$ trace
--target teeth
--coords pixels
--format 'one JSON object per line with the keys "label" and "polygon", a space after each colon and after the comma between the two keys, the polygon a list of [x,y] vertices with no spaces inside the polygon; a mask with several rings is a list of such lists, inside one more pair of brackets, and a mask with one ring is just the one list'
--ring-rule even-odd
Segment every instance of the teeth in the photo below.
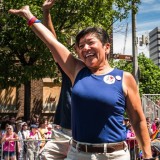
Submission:
{"label": "teeth", "polygon": [[90,56],[93,56],[95,54],[90,53],[85,56],[86,58]]}

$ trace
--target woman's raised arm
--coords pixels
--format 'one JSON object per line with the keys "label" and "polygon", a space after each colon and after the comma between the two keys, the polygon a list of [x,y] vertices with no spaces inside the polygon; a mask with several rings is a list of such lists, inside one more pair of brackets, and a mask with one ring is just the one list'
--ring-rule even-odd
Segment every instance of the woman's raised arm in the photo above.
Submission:
{"label": "woman's raised arm", "polygon": [[45,43],[54,56],[61,67],[66,73],[70,78],[73,84],[76,75],[79,70],[84,66],[82,62],[74,57],[66,47],[58,41],[51,31],[46,28],[42,23],[38,23],[41,22],[37,20],[31,12],[29,6],[25,6],[20,9],[11,9],[10,8],[9,13],[20,16],[26,19],[28,23],[28,24],[39,38]]}

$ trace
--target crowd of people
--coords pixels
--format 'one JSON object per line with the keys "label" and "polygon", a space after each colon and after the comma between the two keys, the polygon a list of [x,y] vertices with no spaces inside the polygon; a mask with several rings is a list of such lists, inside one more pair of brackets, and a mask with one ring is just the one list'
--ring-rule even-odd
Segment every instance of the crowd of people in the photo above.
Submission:
{"label": "crowd of people", "polygon": [[[32,160],[37,159],[46,160],[48,156],[50,158],[55,156],[54,154],[52,155],[54,149],[49,147],[53,147],[50,143],[55,143],[56,138],[55,133],[56,135],[56,130],[62,129],[63,128],[58,125],[56,125],[51,122],[48,121],[47,117],[40,118],[38,117],[40,116],[35,114],[32,118],[31,121],[25,122],[21,119],[15,120],[17,119],[13,116],[9,117],[8,116],[3,119],[1,119],[0,128],[0,135],[2,151],[4,160],[8,160],[10,157],[10,160]],[[124,118],[124,126],[126,127],[127,137],[126,143],[127,142],[130,153],[130,160],[141,159],[143,159],[141,149],[136,139],[136,136],[133,128],[130,122],[129,118]],[[150,134],[151,143],[153,155],[155,157],[159,156],[160,150],[160,122],[159,118],[155,118],[152,122],[149,116],[148,118],[147,116],[146,121],[148,125],[148,130]],[[62,159],[67,155],[66,144],[65,140],[63,144],[62,142],[61,147],[62,152],[66,152],[64,156],[61,156]],[[69,142],[67,147],[69,148]],[[59,158],[58,155],[57,153],[57,157]],[[43,155],[47,153],[47,155]]]}
{"label": "crowd of people", "polygon": [[16,120],[16,118],[12,116],[13,117],[2,119],[1,124],[0,136],[1,142],[1,149],[3,153],[2,156],[5,160],[11,159],[12,160],[16,160],[14,159],[21,160],[32,160],[37,159],[38,155],[44,147],[48,140],[49,141],[52,137],[52,135],[53,123],[48,121],[47,117],[43,117],[39,119],[39,115],[35,115],[31,120],[32,121],[25,122],[21,119]]}
{"label": "crowd of people", "polygon": [[[151,142],[152,156],[156,158],[157,156],[157,160],[160,158],[160,119],[157,117],[155,117],[152,121],[150,117],[146,117],[146,119],[148,130],[150,137]],[[127,137],[127,142],[130,152],[131,160],[139,159],[143,159],[142,154],[142,152],[138,143],[136,139],[136,136],[133,128],[130,122],[129,118],[125,118],[124,121],[125,127],[126,125]]]}

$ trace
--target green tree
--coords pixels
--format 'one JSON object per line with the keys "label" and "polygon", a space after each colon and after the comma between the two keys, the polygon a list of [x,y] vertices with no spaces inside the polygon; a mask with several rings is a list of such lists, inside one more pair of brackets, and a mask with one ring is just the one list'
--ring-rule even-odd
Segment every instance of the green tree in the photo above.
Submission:
{"label": "green tree", "polygon": [[[19,8],[24,5],[29,5],[33,13],[40,19],[42,19],[42,12],[41,8],[43,1],[41,0],[15,0],[13,1],[3,1],[3,7],[4,5],[3,11],[0,15],[0,63],[0,88],[6,88],[10,86],[18,86],[23,83],[25,87],[25,94],[26,100],[24,105],[25,111],[25,120],[29,119],[30,107],[30,83],[32,79],[39,79],[45,77],[53,77],[58,79],[58,73],[51,55],[49,51],[42,42],[38,39],[27,25],[25,20],[19,17],[16,17],[7,13],[10,8]],[[58,0],[53,8],[51,12],[53,20],[58,37],[61,42],[71,48],[71,44],[67,43],[70,37],[74,37],[77,32],[83,28],[87,26],[100,26],[111,32],[113,23],[118,20],[122,21],[121,20],[127,17],[131,8],[131,0],[107,0],[79,0],[81,1],[73,0]],[[139,0],[133,0],[137,3],[139,3]]]}
{"label": "green tree", "polygon": [[140,87],[140,93],[147,94],[160,94],[160,90],[159,85],[160,87],[160,68],[156,65],[155,65],[151,59],[147,58],[146,58],[144,54],[141,54],[138,59],[140,66],[140,79],[139,77],[140,85],[139,83]]}
{"label": "green tree", "polygon": [[[160,88],[157,86],[160,86],[160,68],[156,65],[154,64],[152,60],[146,57],[145,54],[141,53],[138,57],[139,71],[139,90],[141,95],[144,94],[160,94]],[[113,60],[114,61],[111,61],[112,66],[114,66],[118,68],[122,69],[131,73],[132,73],[133,67],[132,63],[124,60],[117,61]]]}

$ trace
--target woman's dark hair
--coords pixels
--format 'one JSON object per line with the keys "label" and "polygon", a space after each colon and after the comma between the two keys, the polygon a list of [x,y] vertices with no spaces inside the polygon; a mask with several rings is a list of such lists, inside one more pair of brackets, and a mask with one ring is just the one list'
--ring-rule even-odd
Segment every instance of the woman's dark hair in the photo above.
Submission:
{"label": "woman's dark hair", "polygon": [[11,123],[9,121],[2,121],[0,129],[3,130],[5,130],[7,124],[8,125]]}
{"label": "woman's dark hair", "polygon": [[48,121],[48,118],[46,117],[44,117],[40,119],[39,124],[40,125],[45,123],[45,121]]}
{"label": "woman's dark hair", "polygon": [[157,128],[160,127],[160,121],[157,121],[155,124]]}
{"label": "woman's dark hair", "polygon": [[76,43],[79,47],[79,43],[80,39],[86,35],[91,33],[96,35],[96,37],[100,40],[103,45],[107,43],[109,43],[109,37],[107,33],[104,29],[97,27],[86,27],[88,28],[84,29],[77,34],[76,39]]}

